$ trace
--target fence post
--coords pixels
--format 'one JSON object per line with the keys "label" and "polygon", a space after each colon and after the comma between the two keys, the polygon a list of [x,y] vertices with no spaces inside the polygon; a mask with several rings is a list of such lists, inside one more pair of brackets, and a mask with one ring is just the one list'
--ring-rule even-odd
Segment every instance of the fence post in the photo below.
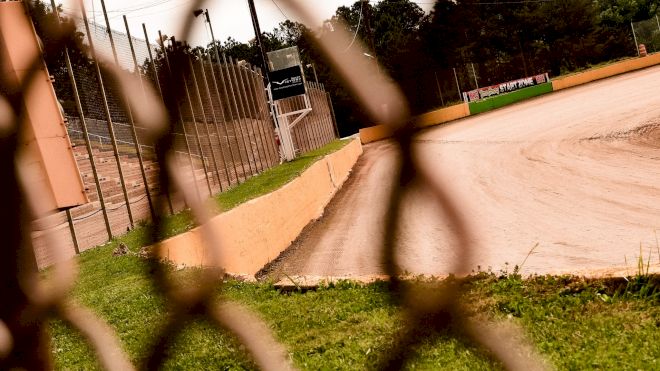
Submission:
{"label": "fence post", "polygon": [[[259,125],[257,125],[253,116],[256,116],[251,99],[252,94],[248,95],[248,90],[249,86],[248,81],[249,77],[247,74],[249,70],[246,66],[240,67],[239,65],[238,71],[239,73],[241,90],[245,98],[245,104],[246,112],[249,117],[249,121],[251,122],[251,127],[253,131],[255,139],[255,143],[257,148],[257,153],[259,156],[259,163],[263,172],[266,168],[263,162],[266,159],[265,144],[259,130]],[[262,151],[259,151],[260,147]],[[261,143],[261,146],[258,144]]]}
{"label": "fence post", "polygon": [[329,103],[329,107],[333,122],[336,138],[336,139],[340,139],[340,134],[338,128],[338,126],[331,96],[329,92],[326,92],[327,99]]}
{"label": "fence post", "polygon": [[[142,26],[145,38],[145,42],[148,52],[149,59],[154,77],[154,81],[158,92],[164,105],[165,103],[163,94],[158,75],[158,73],[153,57],[145,24],[143,22]],[[171,216],[174,214],[174,209],[169,191],[166,194]],[[176,153],[175,156],[176,159]]]}
{"label": "fence post", "polygon": [[255,169],[254,171],[250,158],[250,152],[252,152],[252,149],[248,150],[248,146],[245,135],[243,134],[243,130],[241,126],[242,122],[238,104],[238,100],[235,93],[234,86],[234,70],[235,66],[232,58],[230,56],[230,64],[227,64],[226,58],[223,53],[223,58],[225,65],[227,68],[228,79],[231,93],[233,98],[235,112],[237,113],[236,119],[234,122],[238,121],[238,127],[240,135],[241,135],[248,162],[248,166],[253,176],[256,170],[256,164],[254,165]]}
{"label": "fence post", "polygon": [[[218,85],[217,79],[215,75],[215,67],[213,63],[210,55],[208,55],[209,62],[211,74],[211,79],[213,82],[215,90],[218,100],[218,104],[222,118],[223,122],[223,129],[229,152],[231,162],[234,169],[234,174],[236,178],[236,182],[240,184],[240,178],[238,177],[238,173],[232,147],[227,128],[227,122],[225,112],[223,107],[222,102],[220,91]],[[228,180],[230,186],[231,184],[231,178],[229,175],[229,171],[227,168],[228,174]],[[220,65],[219,59],[218,61],[217,65]],[[223,153],[223,160],[224,158],[224,151]],[[240,148],[239,151],[240,156]],[[225,163],[226,165],[226,158]],[[217,49],[216,52],[217,55]]]}
{"label": "fence post", "polygon": [[[213,123],[215,128],[217,139],[218,147],[220,151],[222,163],[225,170],[225,174],[227,178],[228,185],[230,185],[230,177],[224,154],[222,148],[220,138],[220,132],[219,130],[211,93],[208,82],[207,75],[205,69],[203,57],[201,53],[198,53],[201,72],[202,76],[203,84],[210,106],[211,115]],[[220,190],[222,193],[223,188],[219,172],[218,173],[218,180],[220,183]],[[209,142],[211,146],[211,150],[213,151],[213,147],[209,134]],[[214,67],[210,64],[211,69]]]}
{"label": "fence post", "polygon": [[76,233],[73,219],[71,213],[70,208],[65,211],[67,218],[68,224],[74,246],[74,250],[76,255],[80,254],[79,246]]}
{"label": "fence post", "polygon": [[[130,105],[127,99],[127,105],[126,103],[131,125],[131,132],[134,142],[139,165],[150,212],[153,221],[156,219],[155,211],[153,205],[152,198],[147,179],[141,148],[137,134],[133,115],[132,114]],[[132,40],[126,16],[124,14],[123,18],[133,61],[135,71],[142,91],[144,95],[144,87]],[[117,66],[119,67],[118,61],[116,59]]]}
{"label": "fence post", "polygon": [[[192,58],[190,54],[188,54],[188,60],[190,71],[198,102],[203,120],[204,127],[209,141],[209,147],[215,171],[216,171],[216,176],[221,192],[222,188],[216,157],[213,148],[210,136],[210,132],[208,128],[208,121],[204,107],[202,98],[196,76],[193,64],[191,58]],[[213,193],[209,187],[210,193],[210,197],[212,197]],[[201,151],[202,146],[200,141],[199,145]],[[202,61],[200,56],[200,62]],[[203,68],[203,65],[200,66]]]}
{"label": "fence post", "polygon": [[[195,140],[199,150],[199,154],[207,185],[209,193],[210,198],[213,194],[212,190],[208,176],[208,170],[207,165],[205,160],[205,156],[203,148],[201,144],[201,140],[197,126],[197,121],[190,92],[188,88],[188,81],[185,75],[185,66],[180,71],[181,75],[182,83],[187,101],[189,106],[195,136]],[[186,53],[191,68],[192,66],[190,59],[190,55]],[[190,74],[194,76],[194,71],[191,69]],[[185,121],[184,123],[184,131],[185,129]],[[176,49],[176,42],[175,47]]]}
{"label": "fence post", "polygon": [[437,73],[438,72],[434,71],[435,81],[436,79],[436,85],[438,89],[439,94],[441,99],[441,106],[444,106],[444,101],[442,92],[440,84],[438,78]]}
{"label": "fence post", "polygon": [[638,57],[640,56],[639,46],[637,40],[635,31],[634,26],[632,21],[630,21],[630,23],[632,30],[635,44]]}
{"label": "fence post", "polygon": [[233,66],[232,71],[233,80],[236,85],[236,91],[238,98],[239,108],[243,118],[243,122],[246,132],[247,139],[250,144],[250,148],[256,172],[259,173],[259,164],[256,157],[260,157],[257,144],[255,139],[254,146],[250,134],[255,129],[250,124],[250,120],[248,120],[248,114],[246,109],[247,103],[243,101],[246,100],[242,78],[241,66],[230,56],[230,62]]}
{"label": "fence post", "polygon": [[81,11],[87,34],[92,59],[95,66],[96,74],[103,103],[110,139],[112,143],[113,152],[116,160],[121,186],[127,210],[129,221],[131,228],[134,226],[133,218],[122,168],[121,161],[115,135],[114,130],[113,123],[108,103],[100,68],[98,62],[94,45],[90,30],[89,24],[84,6],[81,2]]}
{"label": "fence post", "polygon": [[[227,63],[225,55],[223,53],[223,62],[218,61],[219,69],[219,73],[221,78],[221,82],[223,85],[223,89],[226,95],[228,106],[229,104],[229,117],[233,130],[237,146],[239,158],[241,162],[241,166],[243,173],[243,180],[247,180],[247,171],[245,167],[245,162],[242,155],[240,145],[241,141],[238,140],[240,126],[238,129],[236,125],[236,121],[233,118],[232,104],[237,111],[238,111],[235,99],[233,88],[228,91],[227,84],[228,82],[231,88],[231,84],[229,74],[229,67]],[[227,68],[227,81],[225,81],[225,77],[224,68]],[[245,153],[248,158],[248,169],[249,167],[249,158],[247,154],[247,148],[244,147]],[[238,119],[238,112],[236,114],[236,119]],[[238,172],[237,175],[238,178]]]}
{"label": "fence post", "polygon": [[457,86],[458,92],[458,96],[462,101],[462,94],[460,86],[457,75],[456,68],[453,68],[454,75],[456,84]]}
{"label": "fence post", "polygon": [[[64,47],[64,53],[66,66],[72,88],[76,109],[78,113],[85,143],[95,183],[101,209],[104,219],[106,230],[108,235],[108,239],[112,239],[112,233],[99,179],[95,163],[93,152],[91,145],[85,116],[77,86],[69,54],[68,48]],[[59,14],[54,0],[50,1],[59,26],[60,22]]]}
{"label": "fence post", "polygon": [[[186,150],[188,154],[190,169],[192,176],[192,180],[196,193],[198,200],[201,200],[201,196],[198,185],[193,161],[189,143],[183,115],[181,111],[181,107],[182,103],[177,100],[174,104],[176,109],[178,118],[182,129],[184,140]],[[174,74],[173,68],[170,63],[166,48],[165,49],[163,37],[160,29],[158,32],[164,57],[168,71],[168,74],[171,80],[173,80],[175,75]],[[185,81],[183,81],[183,82],[185,86]],[[185,197],[184,200],[185,203]]]}
{"label": "fence post", "polygon": [[264,124],[268,121],[264,121],[261,108],[259,101],[262,97],[259,93],[259,88],[257,83],[257,79],[261,77],[257,70],[255,66],[251,66],[251,74],[250,78],[251,84],[251,91],[254,97],[254,103],[255,107],[256,117],[259,123],[259,127],[264,139],[265,145],[265,149],[268,154],[268,167],[270,168],[274,162],[276,155],[273,151],[271,136],[268,135],[267,128],[264,128]]}

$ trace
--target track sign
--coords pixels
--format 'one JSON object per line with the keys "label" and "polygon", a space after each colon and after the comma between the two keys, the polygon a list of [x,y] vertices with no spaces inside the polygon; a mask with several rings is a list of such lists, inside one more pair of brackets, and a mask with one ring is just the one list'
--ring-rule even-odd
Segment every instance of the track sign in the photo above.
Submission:
{"label": "track sign", "polygon": [[271,84],[271,91],[273,100],[279,100],[295,96],[306,94],[306,90],[300,66],[294,66],[287,68],[269,72],[269,77]]}

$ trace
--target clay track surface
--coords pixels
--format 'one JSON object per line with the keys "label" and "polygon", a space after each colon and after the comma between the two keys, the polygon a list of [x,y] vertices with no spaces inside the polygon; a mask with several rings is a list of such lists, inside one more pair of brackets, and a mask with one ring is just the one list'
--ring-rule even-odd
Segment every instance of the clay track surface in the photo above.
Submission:
{"label": "clay track surface", "polygon": [[[415,148],[425,164],[444,184],[470,226],[473,252],[470,262],[471,269],[511,270],[524,262],[522,273],[567,273],[593,275],[635,273],[641,244],[645,261],[651,253],[651,265],[658,267],[660,252],[654,231],[660,227],[660,66],[552,94],[498,110],[427,130],[417,137]],[[364,277],[383,273],[380,250],[383,243],[383,227],[387,210],[387,195],[392,183],[395,148],[393,143],[385,141],[368,145],[349,180],[328,207],[323,218],[311,225],[272,268],[272,275]],[[440,208],[419,185],[405,195],[398,244],[398,263],[402,270],[416,274],[439,275],[453,273],[457,246]]]}

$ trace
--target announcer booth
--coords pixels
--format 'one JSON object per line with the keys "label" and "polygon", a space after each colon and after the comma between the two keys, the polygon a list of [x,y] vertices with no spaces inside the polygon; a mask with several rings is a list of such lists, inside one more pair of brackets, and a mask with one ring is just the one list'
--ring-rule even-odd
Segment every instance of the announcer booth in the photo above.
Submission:
{"label": "announcer booth", "polygon": [[313,110],[306,89],[305,80],[297,47],[290,47],[268,53],[269,65],[269,70],[268,74],[270,83],[267,88],[271,105],[272,114],[275,119],[277,133],[280,140],[280,154],[283,160],[290,161],[294,159],[297,151],[291,133],[292,129],[306,116]]}

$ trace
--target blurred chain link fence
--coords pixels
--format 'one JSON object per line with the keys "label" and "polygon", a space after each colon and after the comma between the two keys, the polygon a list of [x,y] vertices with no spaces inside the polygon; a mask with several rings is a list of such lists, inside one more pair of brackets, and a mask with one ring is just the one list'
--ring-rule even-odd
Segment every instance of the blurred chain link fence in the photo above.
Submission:
{"label": "blurred chain link fence", "polygon": [[[83,149],[76,155],[88,162],[93,182],[85,181],[105,207],[92,206],[82,215],[67,211],[73,237],[83,231],[76,222],[102,213],[101,231],[105,223],[109,236],[120,231],[151,213],[150,243],[155,243],[166,234],[165,216],[186,204],[200,226],[204,240],[210,245],[210,265],[221,266],[217,252],[222,247],[221,236],[207,226],[210,215],[201,198],[233,183],[238,183],[278,162],[276,149],[265,112],[260,72],[234,61],[214,61],[200,53],[192,52],[184,45],[173,42],[166,48],[154,48],[159,54],[149,57],[150,68],[135,68],[130,79],[125,67],[113,68],[112,58],[104,58],[101,64],[77,60],[71,84],[78,115],[65,108],[71,133],[82,132]],[[400,280],[396,257],[397,226],[401,215],[402,197],[414,187],[425,187],[438,205],[438,217],[450,223],[456,254],[453,271],[465,273],[473,250],[471,224],[459,205],[455,204],[436,168],[424,164],[414,150],[414,131],[405,94],[373,64],[360,64],[362,49],[337,54],[336,46],[351,43],[351,35],[340,31],[317,44],[357,101],[374,119],[395,131],[397,158],[386,223],[382,262],[390,281],[391,300],[400,306],[402,328],[380,357],[382,369],[400,369],[414,353],[413,349],[425,339],[444,334],[487,349],[495,363],[509,369],[531,370],[544,368],[544,363],[511,323],[492,325],[483,317],[474,317],[462,306],[461,277],[439,285]],[[0,191],[9,197],[0,212],[0,232],[9,245],[0,251],[0,294],[6,302],[0,308],[0,369],[44,369],[52,367],[47,332],[50,317],[61,318],[84,337],[105,369],[134,370],[112,329],[70,295],[77,276],[76,261],[70,258],[64,232],[63,214],[32,215],[27,201],[34,197],[34,188],[19,181],[15,159],[21,129],[18,118],[0,132]],[[275,339],[267,325],[249,311],[218,296],[223,276],[217,269],[205,269],[180,288],[169,276],[167,267],[154,259],[147,259],[149,278],[168,306],[163,329],[155,334],[141,369],[162,368],[170,343],[194,318],[202,318],[236,337],[261,369],[287,370],[294,368],[286,351]],[[327,100],[321,85],[309,84],[314,106],[320,107],[295,134],[298,148],[313,149],[334,137]],[[53,254],[55,264],[47,277],[40,277],[34,266],[32,238],[40,222],[44,225],[42,248]],[[22,113],[19,95],[28,90],[33,76],[27,75],[13,91],[0,79],[2,96],[11,102],[9,112],[19,117]],[[313,11],[301,1],[285,0],[290,9],[307,24],[319,23]],[[141,165],[135,189],[144,188],[143,196],[131,197],[126,186],[131,184],[129,161],[136,157]],[[54,46],[64,49],[67,33],[52,28]],[[144,83],[151,71],[155,89],[137,89],[136,79]],[[150,201],[147,213],[134,206],[141,197]],[[139,185],[153,165],[155,181]],[[192,1],[186,14],[202,5],[202,1]],[[111,175],[107,177],[98,171],[106,164]],[[182,35],[189,34],[190,20],[183,26]],[[26,228],[25,220],[36,219],[31,228]],[[89,94],[87,106],[82,104],[84,94]],[[79,84],[94,91],[73,88]],[[227,149],[213,148],[225,142]],[[37,55],[33,65],[41,63]]]}
{"label": "blurred chain link fence", "polygon": [[660,17],[656,16],[646,20],[631,23],[634,34],[635,40],[638,46],[644,44],[648,53],[655,53],[660,51]]}

